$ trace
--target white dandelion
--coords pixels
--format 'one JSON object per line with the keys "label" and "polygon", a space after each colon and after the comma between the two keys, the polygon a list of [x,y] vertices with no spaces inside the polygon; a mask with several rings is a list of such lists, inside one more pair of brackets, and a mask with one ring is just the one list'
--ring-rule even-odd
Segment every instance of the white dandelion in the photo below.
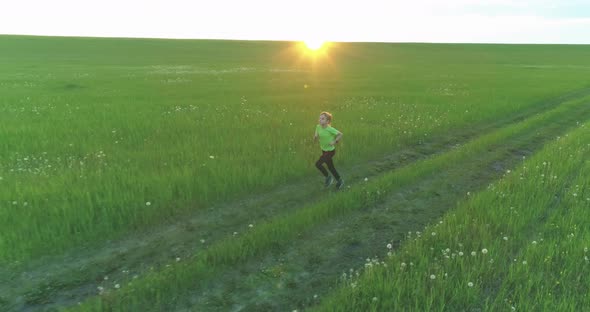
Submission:
{"label": "white dandelion", "polygon": [[473,287],[474,285],[472,282],[468,282],[467,286],[468,284],[468,287]]}

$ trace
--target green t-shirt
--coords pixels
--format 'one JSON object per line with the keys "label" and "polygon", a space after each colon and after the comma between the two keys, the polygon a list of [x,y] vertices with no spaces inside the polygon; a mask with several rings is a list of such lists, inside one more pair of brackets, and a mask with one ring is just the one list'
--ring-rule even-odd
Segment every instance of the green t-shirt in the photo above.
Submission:
{"label": "green t-shirt", "polygon": [[336,129],[328,125],[324,129],[319,123],[316,127],[316,131],[318,134],[320,146],[323,151],[331,151],[335,149],[335,146],[330,145],[330,144],[340,132]]}

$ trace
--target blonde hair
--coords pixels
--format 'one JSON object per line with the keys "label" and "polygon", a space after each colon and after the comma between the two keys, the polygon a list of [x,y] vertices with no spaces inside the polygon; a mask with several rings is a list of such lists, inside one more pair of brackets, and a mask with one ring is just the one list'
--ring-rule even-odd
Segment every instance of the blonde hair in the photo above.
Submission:
{"label": "blonde hair", "polygon": [[323,115],[326,116],[326,117],[328,121],[328,123],[331,123],[332,119],[332,114],[328,112],[325,111],[323,112],[319,115]]}

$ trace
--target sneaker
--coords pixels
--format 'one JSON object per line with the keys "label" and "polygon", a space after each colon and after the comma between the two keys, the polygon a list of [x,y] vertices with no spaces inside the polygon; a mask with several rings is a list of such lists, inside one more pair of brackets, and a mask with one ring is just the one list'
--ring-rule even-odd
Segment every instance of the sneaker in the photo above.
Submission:
{"label": "sneaker", "polygon": [[344,184],[344,182],[342,178],[338,180],[337,179],[336,187],[338,190],[341,189]]}
{"label": "sneaker", "polygon": [[330,176],[329,176],[325,178],[325,187],[329,187],[332,183],[333,182],[333,178]]}

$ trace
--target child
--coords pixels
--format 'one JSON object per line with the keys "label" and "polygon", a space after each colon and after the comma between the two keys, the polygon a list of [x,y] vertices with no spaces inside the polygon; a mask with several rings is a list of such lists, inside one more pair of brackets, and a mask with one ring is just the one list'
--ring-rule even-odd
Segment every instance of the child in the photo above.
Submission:
{"label": "child", "polygon": [[319,123],[316,127],[314,138],[314,142],[319,139],[320,146],[322,150],[322,154],[315,165],[325,177],[325,185],[326,187],[330,186],[333,180],[326,170],[323,166],[325,162],[329,170],[337,181],[336,188],[339,189],[343,186],[343,180],[334,167],[332,159],[335,154],[335,146],[341,139],[343,135],[341,132],[331,126],[332,115],[328,112],[322,112],[319,117]]}

